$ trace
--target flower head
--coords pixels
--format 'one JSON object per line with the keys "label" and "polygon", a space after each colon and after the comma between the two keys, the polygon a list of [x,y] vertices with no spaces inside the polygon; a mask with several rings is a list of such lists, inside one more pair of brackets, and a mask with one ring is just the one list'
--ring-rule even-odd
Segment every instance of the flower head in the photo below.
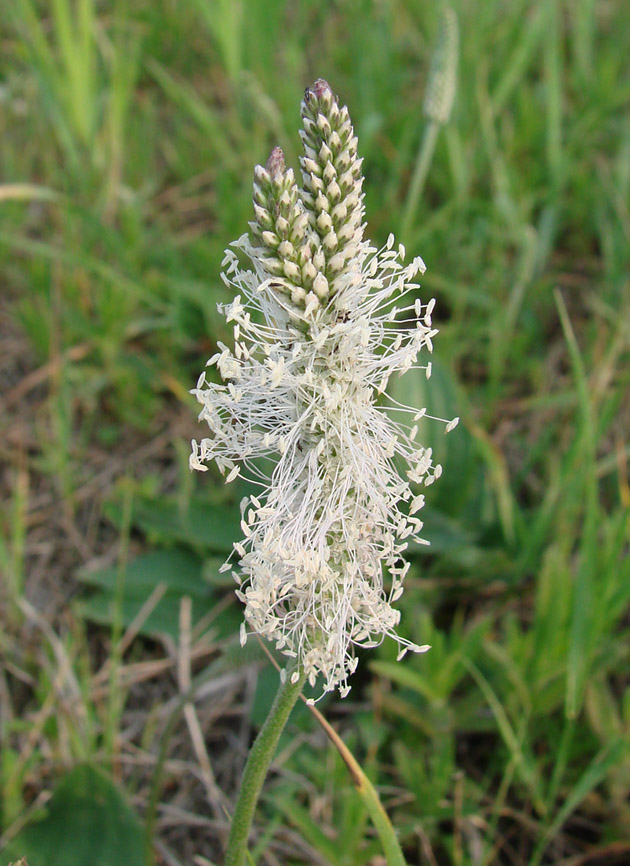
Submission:
{"label": "flower head", "polygon": [[[261,489],[242,503],[243,540],[234,545],[239,562],[233,573],[245,608],[242,641],[250,630],[270,639],[306,673],[312,685],[322,675],[326,692],[338,686],[343,696],[349,689],[347,678],[356,668],[355,646],[375,646],[389,634],[402,650],[425,651],[394,633],[401,614],[391,606],[399,598],[409,565],[403,558],[410,537],[420,541],[421,521],[416,515],[425,500],[416,487],[432,483],[442,473],[428,449],[417,443],[418,421],[427,411],[401,406],[386,396],[390,376],[420,369],[430,376],[431,362],[419,363],[420,350],[432,351],[434,300],[422,304],[414,278],[426,269],[419,256],[406,265],[403,245],[394,248],[393,235],[380,251],[365,240],[361,164],[347,108],[339,106],[329,85],[321,79],[306,91],[302,106],[302,189],[278,147],[254,174],[254,218],[250,235],[243,235],[225,255],[223,280],[237,292],[232,302],[220,308],[234,329],[234,347],[222,345],[207,364],[217,368],[222,383],[207,382],[203,372],[194,391],[211,436],[192,443],[191,467],[202,470],[211,459],[230,482],[241,473]],[[251,268],[243,269],[238,253],[250,260]],[[458,421],[444,422],[448,432]]]}

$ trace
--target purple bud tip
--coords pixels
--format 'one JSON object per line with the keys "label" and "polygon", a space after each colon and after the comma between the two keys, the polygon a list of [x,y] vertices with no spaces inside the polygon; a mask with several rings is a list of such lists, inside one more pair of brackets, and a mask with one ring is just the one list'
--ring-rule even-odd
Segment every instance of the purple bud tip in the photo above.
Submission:
{"label": "purple bud tip", "polygon": [[266,168],[272,179],[276,174],[280,173],[280,174],[284,173],[286,167],[283,150],[279,147],[275,147],[272,151],[266,163]]}
{"label": "purple bud tip", "polygon": [[334,99],[334,95],[332,89],[326,80],[322,78],[318,78],[312,86],[306,89],[305,94],[305,98],[308,103],[311,97],[315,97],[319,101],[326,97]]}
{"label": "purple bud tip", "polygon": [[312,90],[316,97],[320,99],[326,95],[333,95],[332,89],[329,84],[324,78],[320,78],[313,84]]}

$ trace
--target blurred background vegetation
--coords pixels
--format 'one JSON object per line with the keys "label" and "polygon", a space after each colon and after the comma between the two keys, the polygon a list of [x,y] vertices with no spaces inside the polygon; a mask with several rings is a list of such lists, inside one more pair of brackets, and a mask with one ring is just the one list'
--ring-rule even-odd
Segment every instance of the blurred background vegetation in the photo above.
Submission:
{"label": "blurred background vegetation", "polygon": [[[437,298],[434,373],[429,383],[409,375],[396,385],[404,399],[444,417],[460,414],[464,423],[446,438],[428,423],[424,433],[446,471],[427,495],[425,534],[433,546],[412,551],[413,564],[401,602],[403,634],[434,649],[396,665],[392,645],[362,656],[350,698],[323,706],[383,794],[410,863],[431,866],[621,866],[630,862],[629,440],[630,418],[630,6],[622,0],[452,0],[460,31],[457,96],[449,122],[440,127],[421,199],[408,199],[427,124],[421,108],[443,7],[420,0],[157,0],[13,0],[4,8],[0,65],[0,428],[1,432],[0,863],[26,855],[31,866],[128,866],[220,863],[229,812],[247,746],[269,703],[276,677],[258,650],[233,646],[241,611],[218,567],[238,532],[238,490],[225,489],[215,473],[193,479],[187,469],[188,439],[201,435],[189,389],[219,339],[230,339],[215,304],[227,296],[219,275],[224,246],[244,232],[251,217],[251,172],[278,143],[297,169],[299,104],[305,86],[324,76],[351,110],[364,160],[368,234],[380,244],[391,230],[429,265],[421,296]],[[295,713],[259,811],[252,860],[261,864],[381,865],[378,844],[338,757],[305,711]]]}

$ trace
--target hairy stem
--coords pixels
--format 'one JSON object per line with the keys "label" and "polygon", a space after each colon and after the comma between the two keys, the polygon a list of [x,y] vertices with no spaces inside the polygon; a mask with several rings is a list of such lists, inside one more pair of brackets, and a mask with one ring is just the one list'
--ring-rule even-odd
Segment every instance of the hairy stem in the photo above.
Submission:
{"label": "hairy stem", "polygon": [[280,736],[303,687],[305,676],[301,675],[295,684],[291,682],[291,671],[288,671],[285,682],[281,683],[268,716],[252,747],[244,769],[240,790],[233,814],[231,828],[225,858],[225,866],[244,866],[251,827],[259,796],[272,759],[275,753]]}

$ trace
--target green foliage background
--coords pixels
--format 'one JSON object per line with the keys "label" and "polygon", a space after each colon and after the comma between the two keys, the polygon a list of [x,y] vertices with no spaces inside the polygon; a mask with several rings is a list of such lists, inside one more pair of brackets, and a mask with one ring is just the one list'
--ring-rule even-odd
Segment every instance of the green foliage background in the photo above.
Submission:
{"label": "green foliage background", "polygon": [[[452,0],[460,31],[457,92],[451,120],[440,132],[421,201],[401,241],[428,263],[422,297],[436,296],[439,334],[432,380],[400,379],[399,398],[463,422],[447,439],[427,423],[425,435],[444,465],[444,476],[427,494],[425,533],[433,547],[413,552],[413,568],[401,603],[403,631],[433,650],[395,665],[392,646],[363,657],[356,685],[357,710],[341,724],[384,794],[411,864],[573,863],[614,843],[630,851],[629,481],[630,371],[630,6],[621,0]],[[198,434],[188,390],[226,328],[215,308],[226,292],[218,276],[224,247],[246,230],[251,214],[251,173],[277,143],[297,169],[299,104],[305,86],[324,76],[350,108],[364,161],[368,234],[379,244],[400,227],[426,121],[421,106],[442,6],[417,0],[340,0],[332,2],[269,0],[12,1],[4,22],[0,68],[0,254],[3,316],[28,344],[33,369],[44,372],[28,446],[8,439],[0,553],[8,625],[0,646],[8,698],[16,668],[28,674],[31,690],[15,704],[31,720],[55,689],[23,639],[29,584],[29,502],[23,474],[48,480],[64,515],[77,516],[96,453],[124,454],[127,440],[165,436],[168,471],[152,464],[125,466],[97,506],[104,526],[114,526],[123,552],[115,569],[77,575],[92,586],[70,616],[111,625],[99,638],[115,664],[121,664],[120,635],[142,607],[154,580],[165,582],[164,597],[141,631],[178,637],[177,604],[183,593],[192,595],[194,622],[222,606],[216,640],[228,642],[240,619],[217,565],[238,530],[236,505],[211,473],[199,481],[187,475],[185,437]],[[253,858],[262,863],[282,825],[297,828],[319,861],[334,864],[376,863],[377,846],[337,762],[303,747],[291,757],[291,773],[271,785]],[[22,761],[18,744],[30,728],[7,710],[2,736],[2,840],[12,845],[34,799],[69,768],[50,729],[48,758],[36,750]],[[70,748],[71,757],[112,771],[125,698],[90,709],[89,735]],[[92,662],[76,630],[54,623],[78,668]],[[312,795],[294,782],[302,775],[337,806],[320,818]],[[126,570],[128,542],[133,531],[145,550]],[[251,709],[256,722],[274,684],[267,683]],[[196,574],[199,592],[186,584]]]}

